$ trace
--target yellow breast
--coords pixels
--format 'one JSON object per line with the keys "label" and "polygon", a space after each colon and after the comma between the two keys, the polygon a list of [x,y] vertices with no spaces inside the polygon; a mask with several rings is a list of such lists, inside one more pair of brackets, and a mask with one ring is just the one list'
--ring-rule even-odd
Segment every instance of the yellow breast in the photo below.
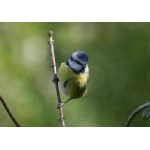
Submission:
{"label": "yellow breast", "polygon": [[75,99],[73,98],[78,98],[85,95],[87,91],[87,87],[88,83],[89,73],[81,73],[77,74],[73,72],[71,68],[69,67],[64,63],[62,63],[58,71],[59,84],[61,88],[64,93],[65,94],[70,98]]}

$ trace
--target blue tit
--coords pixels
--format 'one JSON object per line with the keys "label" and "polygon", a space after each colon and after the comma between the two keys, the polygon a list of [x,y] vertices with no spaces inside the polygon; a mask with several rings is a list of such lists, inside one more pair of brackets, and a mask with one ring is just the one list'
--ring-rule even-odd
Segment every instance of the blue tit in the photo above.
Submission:
{"label": "blue tit", "polygon": [[85,95],[87,93],[87,89],[89,80],[89,69],[87,64],[88,60],[88,56],[85,52],[81,51],[76,51],[78,52],[75,52],[70,56],[66,62],[61,63],[61,64],[58,70],[59,85],[65,95],[66,95],[70,98],[67,101],[57,105],[60,107],[64,105],[67,102],[72,99],[76,99],[81,97]]}

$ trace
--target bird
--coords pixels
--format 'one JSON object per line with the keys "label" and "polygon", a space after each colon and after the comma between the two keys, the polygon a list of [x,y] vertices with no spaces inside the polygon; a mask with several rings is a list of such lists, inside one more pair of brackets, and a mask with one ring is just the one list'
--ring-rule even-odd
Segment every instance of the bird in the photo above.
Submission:
{"label": "bird", "polygon": [[58,106],[58,108],[63,106],[64,104],[73,99],[77,99],[81,97],[86,95],[88,86],[89,78],[89,68],[87,62],[88,64],[88,56],[84,51],[80,50],[75,52],[66,60],[67,61],[61,63],[60,67],[59,67],[57,75],[59,80],[59,86],[65,95],[66,95],[70,98],[67,101],[59,103]]}

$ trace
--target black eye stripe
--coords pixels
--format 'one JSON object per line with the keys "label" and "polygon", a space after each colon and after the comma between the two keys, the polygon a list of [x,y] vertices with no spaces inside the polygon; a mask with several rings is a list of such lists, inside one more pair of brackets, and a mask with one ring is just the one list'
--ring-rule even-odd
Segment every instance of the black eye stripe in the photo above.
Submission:
{"label": "black eye stripe", "polygon": [[71,60],[76,62],[77,64],[84,65],[82,63],[74,59],[73,59],[72,55],[70,58]]}
{"label": "black eye stripe", "polygon": [[[73,59],[73,58],[71,55],[67,61],[66,60],[66,65],[70,67],[73,71],[73,72],[77,74],[82,73],[84,73],[85,72],[86,64],[84,64],[80,62],[77,60]],[[67,85],[65,82],[64,87]],[[78,65],[77,66],[77,64],[78,64]]]}

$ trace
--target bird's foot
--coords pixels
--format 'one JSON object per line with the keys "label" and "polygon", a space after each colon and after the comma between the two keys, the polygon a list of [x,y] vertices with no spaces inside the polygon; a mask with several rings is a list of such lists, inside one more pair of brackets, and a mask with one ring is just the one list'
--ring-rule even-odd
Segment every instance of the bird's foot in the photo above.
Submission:
{"label": "bird's foot", "polygon": [[59,103],[57,106],[57,110],[58,109],[66,104],[66,103],[72,99],[73,98],[69,98],[67,101]]}
{"label": "bird's foot", "polygon": [[54,76],[54,78],[52,80],[53,83],[58,82],[59,82],[59,78],[56,76]]}
{"label": "bird's foot", "polygon": [[57,109],[62,108],[60,107],[64,106],[65,102],[62,102],[57,105]]}

